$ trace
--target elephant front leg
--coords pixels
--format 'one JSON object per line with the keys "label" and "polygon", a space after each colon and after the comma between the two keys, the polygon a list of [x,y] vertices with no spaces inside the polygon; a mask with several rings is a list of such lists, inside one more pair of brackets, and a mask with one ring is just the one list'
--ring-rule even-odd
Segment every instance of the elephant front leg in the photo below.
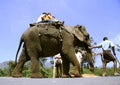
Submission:
{"label": "elephant front leg", "polygon": [[70,67],[70,63],[65,57],[61,58],[63,59],[63,69],[62,78],[69,78],[70,77],[69,72]]}
{"label": "elephant front leg", "polygon": [[94,65],[93,60],[94,59],[90,58],[90,55],[88,58],[88,62],[90,66],[90,71],[94,72]]}
{"label": "elephant front leg", "polygon": [[[72,51],[68,52],[70,53],[66,53],[66,55],[62,55],[63,63],[63,76],[61,77],[81,77],[80,70],[80,65],[76,57],[74,52]],[[70,75],[69,73],[70,65],[70,61],[73,65],[73,66],[71,70],[70,71]]]}
{"label": "elephant front leg", "polygon": [[42,75],[39,71],[39,66],[40,68],[39,62],[39,58],[33,57],[31,57],[32,69],[31,78],[42,78]]}

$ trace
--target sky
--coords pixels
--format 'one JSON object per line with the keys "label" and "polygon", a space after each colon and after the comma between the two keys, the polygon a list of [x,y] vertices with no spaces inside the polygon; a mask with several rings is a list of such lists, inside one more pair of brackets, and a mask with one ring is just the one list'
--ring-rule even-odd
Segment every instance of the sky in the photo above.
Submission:
{"label": "sky", "polygon": [[[1,28],[0,35],[0,63],[5,61],[14,60],[18,46],[19,42],[19,40],[23,32],[28,28],[29,28],[29,24],[32,23],[36,22],[38,18],[41,14],[43,12],[51,12],[51,14],[55,16],[58,20],[63,21],[65,21],[65,25],[69,26],[82,25],[86,27],[86,29],[95,42],[100,43],[102,40],[104,36],[106,36],[112,41],[115,43],[120,45],[120,0],[73,0],[75,1],[71,0],[1,0],[0,9],[0,24]],[[101,66],[102,64],[100,58],[101,57],[96,57],[97,59],[95,64],[98,66]],[[120,52],[117,52],[117,56],[120,61]],[[94,49],[94,51],[98,52],[99,51],[98,49]]]}

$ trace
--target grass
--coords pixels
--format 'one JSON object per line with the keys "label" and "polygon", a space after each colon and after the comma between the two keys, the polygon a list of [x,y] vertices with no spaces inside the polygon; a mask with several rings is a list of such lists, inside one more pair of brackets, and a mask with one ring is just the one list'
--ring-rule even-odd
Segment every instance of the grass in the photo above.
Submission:
{"label": "grass", "polygon": [[[102,68],[98,68],[96,67],[94,71],[95,72],[92,72],[88,69],[87,68],[83,68],[83,74],[93,74],[97,76],[102,76]],[[51,78],[52,76],[53,68],[48,68],[50,69],[44,68],[42,68],[40,69],[42,73],[44,78]],[[0,69],[0,76],[11,76],[11,70],[8,68],[4,68],[6,69]],[[26,77],[30,77],[31,70],[29,67],[28,69],[24,69],[23,72],[23,76]],[[109,76],[113,76],[114,70],[113,68],[107,68],[107,75]],[[117,69],[118,73],[120,73],[120,68]]]}
{"label": "grass", "polygon": [[[94,72],[89,71],[89,69],[84,68],[83,70],[83,74],[93,74],[97,76],[102,76],[102,72],[103,72],[102,68],[95,68]],[[107,68],[107,76],[113,76],[114,72],[114,68]],[[118,73],[120,73],[120,68],[117,68]]]}

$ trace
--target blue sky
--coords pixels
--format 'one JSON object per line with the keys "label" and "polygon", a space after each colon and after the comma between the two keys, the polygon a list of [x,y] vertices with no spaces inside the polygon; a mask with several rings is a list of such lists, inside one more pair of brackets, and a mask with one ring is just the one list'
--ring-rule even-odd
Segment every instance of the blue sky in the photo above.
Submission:
{"label": "blue sky", "polygon": [[[101,42],[103,37],[106,36],[115,43],[120,44],[120,0],[73,0],[75,1],[71,0],[1,0],[0,9],[0,24],[1,28],[0,35],[0,63],[6,61],[10,60],[14,60],[20,37],[25,30],[29,27],[29,23],[37,22],[36,21],[37,19],[42,12],[51,12],[57,19],[61,21],[65,21],[65,25],[76,26],[74,25],[80,24],[78,25],[83,25],[85,26],[87,30],[97,43],[99,43]],[[96,65],[101,65],[100,59],[101,58],[97,57]],[[120,61],[120,52],[117,52],[117,56],[119,59]]]}

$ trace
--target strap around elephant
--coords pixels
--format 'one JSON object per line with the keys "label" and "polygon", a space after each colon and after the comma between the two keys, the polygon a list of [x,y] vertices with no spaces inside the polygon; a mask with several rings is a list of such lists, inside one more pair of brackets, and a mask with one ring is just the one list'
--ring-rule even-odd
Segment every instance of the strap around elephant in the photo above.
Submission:
{"label": "strap around elephant", "polygon": [[49,23],[38,23],[36,26],[39,28],[46,28],[47,27],[52,28],[56,28],[56,27]]}
{"label": "strap around elephant", "polygon": [[59,22],[49,22],[41,23],[37,23],[37,27],[43,27],[48,26],[52,28],[54,28],[52,27],[58,28],[64,25],[64,22],[63,22],[57,21]]}

